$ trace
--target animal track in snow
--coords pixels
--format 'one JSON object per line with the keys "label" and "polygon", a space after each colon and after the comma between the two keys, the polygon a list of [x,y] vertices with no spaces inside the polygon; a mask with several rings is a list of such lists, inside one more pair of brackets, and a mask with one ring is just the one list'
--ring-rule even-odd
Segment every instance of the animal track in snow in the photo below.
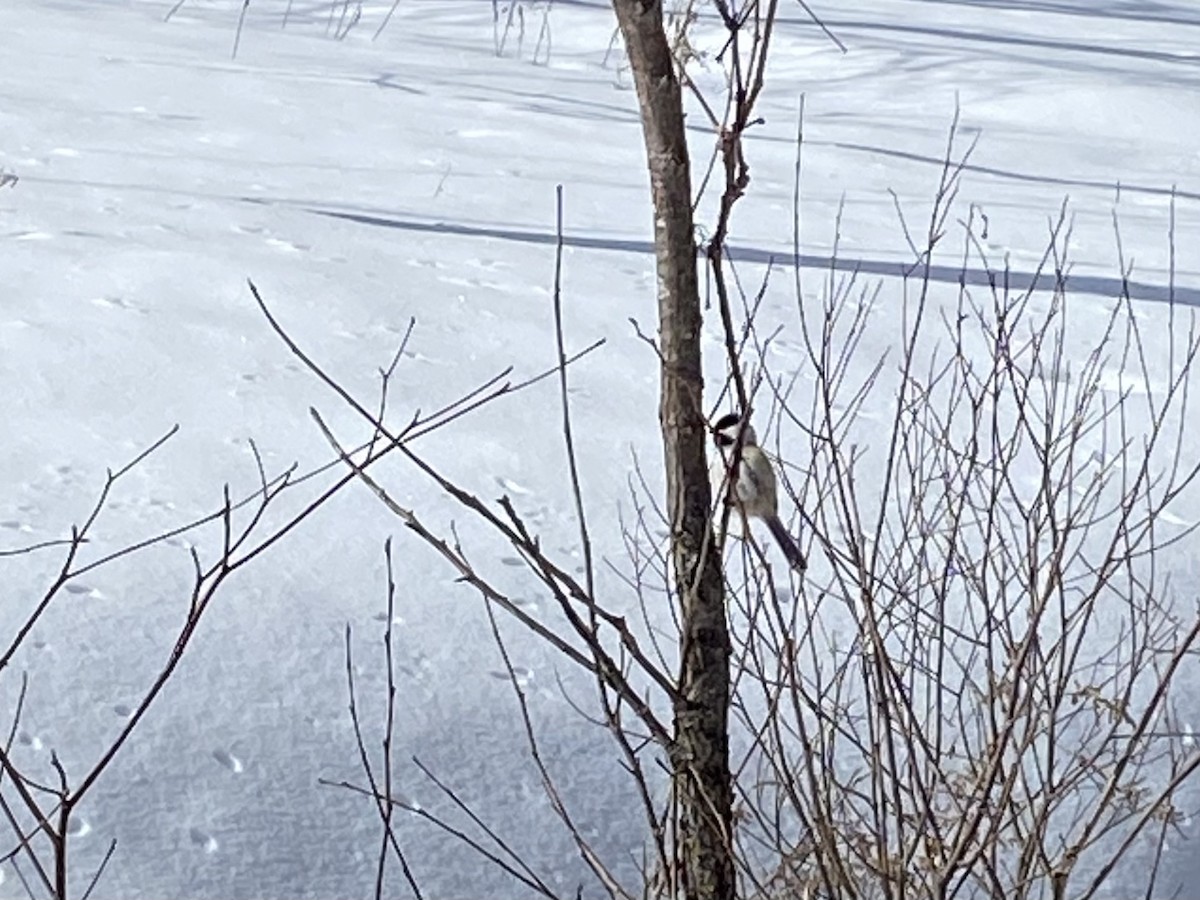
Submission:
{"label": "animal track in snow", "polygon": [[[513,666],[511,678],[515,679],[516,682],[519,687],[524,687],[531,683],[534,676],[532,670],[526,667],[520,666]],[[510,675],[507,670],[493,670],[488,673],[497,680],[510,681]]]}
{"label": "animal track in snow", "polygon": [[479,258],[465,261],[468,265],[487,272],[500,272],[510,270],[512,267],[510,263],[502,260],[496,260],[489,258]]}
{"label": "animal track in snow", "polygon": [[200,846],[205,853],[210,854],[215,853],[219,847],[217,840],[211,835],[205,831],[196,827],[189,828],[189,837],[193,844]]}
{"label": "animal track in snow", "polygon": [[[294,363],[286,362],[279,365],[273,365],[264,370],[240,373],[237,377],[237,385],[227,391],[229,396],[238,397],[250,396],[252,392],[251,387],[266,383],[273,377],[278,377],[280,372],[292,374],[299,372],[299,368]],[[237,445],[243,444],[248,448],[249,442],[236,437],[228,440],[228,442]]]}
{"label": "animal track in snow", "polygon": [[505,289],[507,286],[499,282],[491,281],[476,277],[464,277],[452,275],[440,275],[437,279],[443,283],[457,287],[483,288],[500,291]]}
{"label": "animal track in snow", "polygon": [[429,259],[409,259],[406,264],[411,267],[415,267],[439,269],[443,269],[448,266],[439,260]]}
{"label": "animal track in snow", "polygon": [[84,584],[75,582],[69,582],[63,587],[67,592],[73,595],[80,596],[85,596],[101,599],[105,596],[99,590]]}
{"label": "animal track in snow", "polygon": [[176,509],[175,504],[171,501],[153,497],[132,497],[126,500],[118,499],[109,500],[107,504],[108,508],[114,510],[135,510],[141,512],[148,511],[163,511],[170,512]]}
{"label": "animal track in snow", "polygon": [[[372,617],[375,621],[383,622],[387,622],[388,619],[387,612],[381,611],[374,614]],[[392,625],[399,627],[406,624],[405,618],[397,614],[392,617]]]}
{"label": "animal track in snow", "polygon": [[49,474],[52,480],[63,486],[72,487],[77,485],[80,479],[77,475],[76,470],[70,465],[65,464],[56,466],[46,466],[44,471]]}
{"label": "animal track in snow", "polygon": [[550,520],[553,516],[552,510],[547,506],[543,505],[533,510],[523,510],[522,514],[528,523],[535,526],[541,526]]}
{"label": "animal track in snow", "polygon": [[530,495],[532,491],[513,481],[501,476],[496,476],[495,481],[505,492],[516,495]]}
{"label": "animal track in snow", "polygon": [[92,830],[89,822],[85,818],[76,815],[71,820],[68,826],[67,833],[69,837],[81,837],[87,834]]}
{"label": "animal track in snow", "polygon": [[119,296],[102,296],[92,298],[91,302],[95,305],[105,308],[126,310],[143,315],[148,315],[147,310]]}
{"label": "animal track in snow", "polygon": [[263,226],[239,225],[231,225],[231,230],[238,233],[255,237],[262,238],[264,243],[268,246],[286,253],[301,253],[311,250],[311,246],[286,240],[281,238],[271,236],[268,228]]}
{"label": "animal track in snow", "polygon": [[433,669],[433,663],[425,654],[417,652],[406,662],[397,662],[397,670],[414,681],[420,683],[428,681],[429,676]]}
{"label": "animal track in snow", "polygon": [[308,245],[294,243],[286,240],[275,238],[266,238],[265,243],[269,246],[282,252],[293,253],[300,253],[305,252],[311,249]]}
{"label": "animal track in snow", "polygon": [[244,770],[244,764],[237,756],[223,749],[218,748],[211,753],[214,760],[234,774],[241,774]]}

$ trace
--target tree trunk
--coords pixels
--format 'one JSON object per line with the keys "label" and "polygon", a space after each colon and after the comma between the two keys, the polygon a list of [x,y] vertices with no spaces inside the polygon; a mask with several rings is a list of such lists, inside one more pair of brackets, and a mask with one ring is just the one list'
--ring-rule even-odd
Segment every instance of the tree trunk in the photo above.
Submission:
{"label": "tree trunk", "polygon": [[707,470],[700,341],[702,314],[698,285],[689,164],[680,85],[664,28],[661,0],[613,0],[635,81],[643,125],[654,205],[661,365],[660,419],[663,437],[674,572],[682,616],[680,698],[674,711],[675,746],[671,755],[677,816],[675,880],[686,900],[731,900],[735,893],[735,874],[731,849],[732,795],[728,756],[729,644],[720,561],[712,540],[710,487]]}

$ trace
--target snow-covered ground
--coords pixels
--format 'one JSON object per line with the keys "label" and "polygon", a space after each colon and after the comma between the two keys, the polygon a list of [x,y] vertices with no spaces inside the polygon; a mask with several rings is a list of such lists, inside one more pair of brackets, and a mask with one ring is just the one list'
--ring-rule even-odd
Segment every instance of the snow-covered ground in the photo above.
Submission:
{"label": "snow-covered ground", "polygon": [[[564,184],[568,247],[564,285],[569,346],[608,341],[571,371],[597,554],[622,558],[615,509],[625,496],[632,449],[656,462],[657,361],[627,320],[653,328],[654,288],[647,186],[635,99],[611,42],[614,18],[604,2],[558,2],[549,13],[550,45],[535,48],[544,8],[527,7],[525,41],[495,55],[491,5],[475,0],[402,0],[378,40],[371,37],[392,4],[366,4],[362,22],[340,41],[330,35],[331,3],[253,0],[235,59],[230,59],[241,2],[187,0],[168,22],[166,0],[7,0],[0,7],[0,168],[20,180],[0,190],[0,549],[61,536],[84,515],[105,474],[177,422],[182,432],[122,486],[85,554],[93,556],[216,508],[225,481],[244,492],[256,483],[250,438],[272,470],[323,463],[329,452],[307,413],[315,404],[350,441],[359,425],[273,337],[245,286],[249,276],[296,339],[348,386],[369,398],[411,315],[418,325],[392,389],[397,418],[444,403],[511,364],[518,378],[551,366],[554,185]],[[823,0],[813,5],[849,51],[836,49],[795,5],[785,5],[751,155],[752,189],[735,217],[733,243],[750,260],[790,253],[797,107],[804,93],[803,248],[815,267],[831,255],[842,200],[840,255],[894,293],[898,266],[912,260],[894,210],[926,218],[956,102],[964,143],[979,135],[959,200],[987,213],[989,252],[1021,274],[1033,271],[1063,197],[1071,198],[1074,274],[1099,305],[1120,286],[1112,211],[1117,211],[1140,314],[1160,318],[1169,286],[1168,208],[1176,192],[1176,298],[1200,306],[1200,11],[1191,0]],[[96,897],[361,896],[373,882],[377,824],[370,804],[316,781],[357,777],[357,759],[345,709],[342,627],[355,626],[364,691],[379,704],[383,538],[397,534],[400,664],[399,759],[420,756],[564,888],[591,881],[543,799],[478,598],[355,485],[296,534],[228,584],[173,683],[85,806],[76,862],[85,869],[119,841]],[[29,759],[55,749],[71,773],[85,770],[161,664],[185,607],[190,563],[181,546],[169,545],[103,569],[53,608],[18,661],[32,678],[20,740]],[[507,492],[564,548],[575,540],[552,381],[431,436],[423,449],[485,498]],[[568,774],[576,817],[610,855],[640,856],[640,824],[603,733],[578,718],[557,688],[554,656],[513,634],[516,662],[530,669],[534,711],[555,771]],[[406,821],[402,835],[428,897],[512,895],[513,883],[433,829]],[[1,560],[0,634],[25,617],[57,562],[47,554]],[[426,480],[398,467],[388,471],[398,499],[445,525],[453,514]],[[397,767],[398,793],[434,805],[435,789],[406,763]],[[499,549],[492,563],[518,592],[533,588]],[[800,366],[799,346],[783,333],[776,366]],[[784,289],[763,314],[784,319],[793,299]],[[710,143],[693,115],[699,171]],[[7,864],[0,895],[22,894]]]}

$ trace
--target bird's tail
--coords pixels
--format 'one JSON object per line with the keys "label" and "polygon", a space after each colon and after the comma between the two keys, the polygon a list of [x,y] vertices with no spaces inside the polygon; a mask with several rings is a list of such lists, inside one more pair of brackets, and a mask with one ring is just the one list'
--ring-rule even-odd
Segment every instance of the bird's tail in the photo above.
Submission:
{"label": "bird's tail", "polygon": [[807,567],[806,561],[800,549],[781,521],[777,516],[771,516],[765,520],[772,534],[791,566],[798,571],[804,571]]}

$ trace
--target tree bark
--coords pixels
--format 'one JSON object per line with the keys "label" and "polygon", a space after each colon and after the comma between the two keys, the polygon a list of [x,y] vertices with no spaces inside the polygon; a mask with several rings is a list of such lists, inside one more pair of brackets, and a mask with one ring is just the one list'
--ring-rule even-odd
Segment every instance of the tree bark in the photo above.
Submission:
{"label": "tree bark", "polygon": [[730,650],[720,560],[713,541],[700,342],[702,318],[692,211],[692,191],[680,84],[664,27],[661,0],[613,0],[634,78],[642,119],[654,206],[661,368],[660,421],[663,439],[674,574],[682,621],[679,696],[674,712],[674,746],[671,753],[678,831],[675,837],[678,895],[691,900],[733,900],[736,882],[731,846],[732,796],[728,743],[729,671]]}

